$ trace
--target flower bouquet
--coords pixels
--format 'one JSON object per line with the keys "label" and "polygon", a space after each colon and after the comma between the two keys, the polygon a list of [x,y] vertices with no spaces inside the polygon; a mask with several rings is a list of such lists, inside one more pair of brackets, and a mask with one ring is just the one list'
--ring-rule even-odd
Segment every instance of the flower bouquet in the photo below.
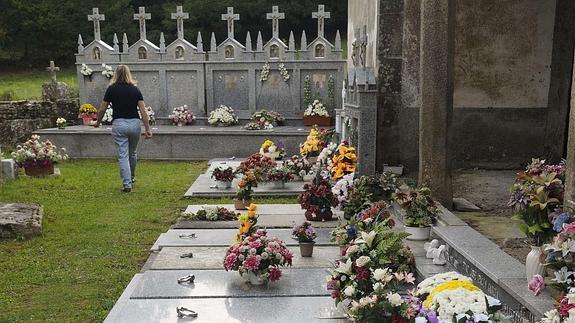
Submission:
{"label": "flower bouquet", "polygon": [[331,167],[329,170],[334,181],[338,181],[340,179],[345,175],[354,173],[356,169],[357,156],[355,152],[355,148],[349,146],[344,140],[337,148],[334,153],[331,157]]}
{"label": "flower bouquet", "polygon": [[336,182],[332,188],[332,192],[336,197],[337,204],[340,208],[348,199],[349,192],[353,187],[354,173],[345,175]]}
{"label": "flower bouquet", "polygon": [[570,323],[575,321],[575,289],[570,289],[568,293],[561,297],[555,304],[555,308],[545,313],[545,317],[543,317],[538,323]]}
{"label": "flower bouquet", "polygon": [[[555,277],[552,279],[553,287],[557,288],[561,293],[565,293],[575,286],[575,222],[573,222],[573,212],[565,212],[556,218],[554,227],[561,230],[554,238],[552,243],[543,246],[546,255],[545,266],[553,271]],[[537,287],[536,278],[535,283],[532,289]],[[534,277],[540,277],[537,273]],[[537,290],[532,291],[537,292]]]}
{"label": "flower bouquet", "polygon": [[236,169],[236,173],[241,174],[251,171],[261,180],[265,179],[264,177],[266,173],[270,170],[276,168],[277,164],[274,160],[259,153],[255,153],[250,156],[240,163],[239,167]]}
{"label": "flower bouquet", "polygon": [[79,116],[83,121],[83,125],[91,125],[92,121],[97,118],[97,108],[90,104],[84,104],[80,106],[79,111]]}
{"label": "flower bouquet", "polygon": [[259,153],[274,160],[281,160],[285,155],[285,148],[282,142],[279,142],[277,146],[273,141],[272,141],[268,139],[268,140],[263,141],[265,142],[261,145],[260,151]]}
{"label": "flower bouquet", "polygon": [[220,189],[229,189],[231,186],[232,181],[234,180],[235,176],[233,168],[229,166],[225,168],[221,167],[216,167],[213,171],[211,176],[216,182],[217,188]]}
{"label": "flower bouquet", "polygon": [[107,125],[111,125],[113,121],[113,109],[111,104],[109,104],[105,113],[101,121],[102,121],[103,124]]}
{"label": "flower bouquet", "polygon": [[57,128],[61,129],[65,129],[65,128],[67,125],[67,120],[61,117],[58,117],[56,121],[56,124]]}
{"label": "flower bouquet", "polygon": [[435,224],[439,211],[435,202],[431,197],[431,190],[425,187],[414,189],[404,186],[394,195],[394,199],[399,205],[405,213],[404,218],[404,223],[406,227],[406,232],[412,234],[407,239],[416,240],[427,240],[429,237],[431,227]]}
{"label": "flower bouquet", "polygon": [[398,188],[396,175],[386,172],[379,176],[362,176],[354,180],[353,187],[348,192],[347,198],[344,204],[340,206],[344,211],[344,217],[349,220],[364,209],[369,207],[373,203],[379,201],[391,201],[393,193],[395,193]]}
{"label": "flower bouquet", "polygon": [[240,242],[229,247],[224,258],[224,267],[226,271],[237,271],[248,280],[251,285],[262,285],[269,281],[273,282],[279,280],[282,274],[280,267],[287,266],[291,266],[293,255],[286,246],[284,242],[276,238],[271,238],[267,237],[267,232],[263,229],[258,229],[252,234],[246,237]]}
{"label": "flower bouquet", "polygon": [[[156,121],[155,118],[155,113],[151,106],[147,106],[145,109],[147,114],[149,118],[149,123],[150,125],[154,125]],[[142,119],[142,117],[139,108],[138,110],[138,114],[140,119]]]}
{"label": "flower bouquet", "polygon": [[304,122],[304,126],[315,126],[313,125],[322,126],[331,126],[331,119],[327,110],[323,104],[318,100],[314,100],[308,107],[304,112],[304,116],[303,120]]}
{"label": "flower bouquet", "polygon": [[106,63],[102,63],[102,67],[103,69],[101,73],[104,76],[109,79],[113,77],[114,73],[114,69],[110,66],[105,64]]}
{"label": "flower bouquet", "polygon": [[169,116],[169,119],[173,122],[171,123],[178,126],[187,125],[191,125],[195,119],[195,117],[192,112],[188,110],[188,105],[185,105],[174,108],[172,112]]}
{"label": "flower bouquet", "polygon": [[230,221],[238,219],[239,214],[232,211],[224,207],[202,206],[201,210],[194,213],[184,213],[182,217],[184,220],[197,221]]}
{"label": "flower bouquet", "polygon": [[290,181],[293,180],[293,176],[289,170],[285,168],[281,167],[280,167],[269,170],[266,175],[266,177],[268,182],[273,182],[275,188],[281,189],[285,188],[285,183]]}
{"label": "flower bouquet", "polygon": [[65,148],[59,149],[48,140],[44,141],[40,141],[40,136],[36,135],[32,135],[31,138],[21,145],[17,146],[15,151],[11,155],[11,156],[19,167],[23,167],[27,176],[44,176],[54,174],[54,164],[60,161],[68,159],[68,156],[65,152]]}
{"label": "flower bouquet", "polygon": [[292,232],[292,238],[299,242],[301,257],[312,257],[313,253],[313,249],[315,242],[314,240],[317,236],[316,230],[310,222],[306,221],[299,225],[294,225]]}
{"label": "flower bouquet", "polygon": [[247,237],[255,233],[258,229],[257,225],[257,221],[258,217],[256,213],[257,209],[257,205],[252,203],[246,208],[247,212],[238,216],[239,230],[238,234],[236,236],[236,242],[239,243],[243,241]]}
{"label": "flower bouquet", "polygon": [[253,196],[253,188],[258,186],[258,181],[256,176],[253,171],[247,171],[240,180],[238,184],[238,189],[234,203],[236,210],[242,210],[246,209],[249,204],[250,206]]}
{"label": "flower bouquet", "polygon": [[252,115],[251,120],[244,128],[248,130],[260,130],[273,129],[274,127],[282,125],[285,120],[286,119],[277,112],[273,111],[268,111],[264,109],[256,112]]}
{"label": "flower bouquet", "polygon": [[307,137],[305,142],[302,144],[300,144],[300,154],[305,158],[313,157],[317,157],[323,148],[323,143],[321,139],[319,130],[315,127],[313,127]]}
{"label": "flower bouquet", "polygon": [[212,126],[219,126],[226,127],[238,124],[238,118],[233,109],[230,107],[224,105],[220,105],[214,110],[210,112],[208,119],[208,123]]}
{"label": "flower bouquet", "polygon": [[82,64],[81,67],[80,73],[85,76],[89,78],[91,81],[91,77],[93,73],[93,70],[85,64]]}
{"label": "flower bouquet", "polygon": [[307,175],[311,170],[311,165],[307,159],[294,155],[289,159],[283,162],[282,166],[289,170],[294,176],[299,177],[300,180],[303,180],[305,175]]}
{"label": "flower bouquet", "polygon": [[334,195],[331,189],[331,185],[328,179],[318,176],[316,176],[311,184],[304,184],[304,192],[299,195],[298,200],[302,208],[306,210],[305,216],[308,221],[322,221],[331,220],[333,215],[332,208],[337,203]]}

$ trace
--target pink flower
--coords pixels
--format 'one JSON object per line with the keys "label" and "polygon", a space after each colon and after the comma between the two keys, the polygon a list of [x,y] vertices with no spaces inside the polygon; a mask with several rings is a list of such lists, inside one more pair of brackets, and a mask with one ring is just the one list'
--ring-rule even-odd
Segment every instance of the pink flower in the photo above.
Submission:
{"label": "pink flower", "polygon": [[279,280],[282,274],[281,270],[279,268],[275,267],[274,267],[270,270],[269,277],[270,281],[275,281]]}
{"label": "pink flower", "polygon": [[528,285],[528,289],[533,292],[535,296],[539,295],[541,292],[545,287],[544,278],[540,275],[534,275]]}
{"label": "pink flower", "polygon": [[575,234],[575,222],[571,222],[573,223],[565,224],[563,225],[563,229],[562,233],[564,233],[568,235],[572,235]]}
{"label": "pink flower", "polygon": [[232,270],[235,264],[237,259],[237,255],[233,253],[231,253],[226,257],[224,262],[224,266],[226,270]]}
{"label": "pink flower", "polygon": [[248,270],[253,271],[254,271],[258,270],[260,265],[260,261],[257,257],[252,255],[253,256],[248,256],[244,261],[242,265]]}
{"label": "pink flower", "polygon": [[256,240],[254,241],[249,244],[250,248],[258,249],[259,248],[263,245],[262,244],[259,240]]}

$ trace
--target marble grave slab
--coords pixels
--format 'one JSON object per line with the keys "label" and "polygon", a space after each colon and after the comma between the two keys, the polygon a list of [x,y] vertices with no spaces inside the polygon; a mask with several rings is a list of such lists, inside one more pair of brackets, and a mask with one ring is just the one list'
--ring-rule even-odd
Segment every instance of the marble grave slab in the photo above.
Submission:
{"label": "marble grave slab", "polygon": [[[228,189],[219,189],[215,188],[215,181],[211,178],[209,174],[201,174],[194,182],[184,195],[184,197],[205,197],[209,198],[226,197],[230,197],[235,196],[239,179],[235,179],[232,183],[232,187]],[[296,196],[302,192],[303,192],[303,188],[304,182],[294,182],[287,182],[285,188],[278,189],[273,187],[273,184],[269,183],[260,184],[258,187],[254,188],[254,196]]]}

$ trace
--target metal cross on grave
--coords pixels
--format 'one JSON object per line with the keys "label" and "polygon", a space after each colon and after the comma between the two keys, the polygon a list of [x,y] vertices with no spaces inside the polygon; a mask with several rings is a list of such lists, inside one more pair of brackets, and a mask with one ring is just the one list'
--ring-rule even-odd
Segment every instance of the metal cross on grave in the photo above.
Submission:
{"label": "metal cross on grave", "polygon": [[88,19],[89,21],[93,21],[94,25],[94,36],[95,40],[101,40],[100,25],[100,21],[105,21],[105,15],[101,14],[99,14],[99,9],[97,8],[93,8],[92,11],[93,15],[88,15]]}
{"label": "metal cross on grave", "polygon": [[178,38],[180,39],[184,39],[184,29],[183,20],[185,19],[189,19],[189,13],[185,12],[183,12],[183,7],[181,6],[177,6],[177,8],[176,13],[172,13],[171,15],[171,19],[177,20],[177,28]]}
{"label": "metal cross on grave", "polygon": [[279,38],[279,19],[285,19],[285,14],[279,12],[278,6],[272,6],[272,13],[267,13],[267,18],[268,20],[272,20],[272,33],[274,38]]}
{"label": "metal cross on grave", "polygon": [[139,12],[133,16],[134,18],[132,19],[140,21],[139,22],[140,34],[140,39],[145,40],[147,39],[146,32],[146,20],[150,20],[151,18],[151,14],[145,12],[145,7],[139,7]]}
{"label": "metal cross on grave", "polygon": [[323,5],[318,5],[318,11],[312,13],[312,18],[317,18],[318,20],[318,37],[324,37],[324,25],[325,21],[323,20],[330,18],[330,12],[325,12],[325,6]]}
{"label": "metal cross on grave", "polygon": [[50,61],[50,66],[45,69],[50,72],[51,76],[52,82],[56,83],[57,81],[56,76],[56,72],[60,70],[60,68],[56,66],[55,65],[54,61]]}
{"label": "metal cross on grave", "polygon": [[227,14],[222,14],[221,16],[221,20],[227,21],[228,25],[228,38],[233,39],[234,39],[234,21],[236,20],[240,20],[240,15],[233,12],[234,8],[232,7],[227,7]]}

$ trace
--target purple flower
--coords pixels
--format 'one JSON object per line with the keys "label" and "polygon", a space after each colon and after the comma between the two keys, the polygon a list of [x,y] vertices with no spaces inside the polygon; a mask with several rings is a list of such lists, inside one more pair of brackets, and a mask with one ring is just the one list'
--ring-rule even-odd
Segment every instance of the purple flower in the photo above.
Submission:
{"label": "purple flower", "polygon": [[431,311],[426,314],[428,315],[426,315],[429,322],[430,323],[439,323],[436,312],[435,311]]}
{"label": "purple flower", "polygon": [[563,224],[572,218],[573,214],[574,213],[568,212],[567,212],[558,216],[553,223],[553,230],[557,232],[561,232],[563,228]]}

